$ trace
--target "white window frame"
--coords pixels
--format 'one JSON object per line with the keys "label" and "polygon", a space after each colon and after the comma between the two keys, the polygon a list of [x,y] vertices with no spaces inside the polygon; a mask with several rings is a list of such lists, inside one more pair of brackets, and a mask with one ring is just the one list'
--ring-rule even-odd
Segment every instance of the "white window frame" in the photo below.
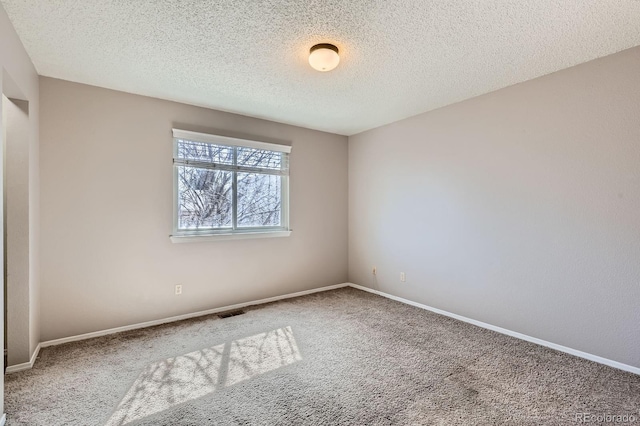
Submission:
{"label": "white window frame", "polygon": [[173,233],[170,238],[174,243],[253,238],[286,237],[292,233],[289,227],[289,168],[282,172],[275,171],[272,174],[281,176],[281,226],[273,227],[246,227],[238,228],[236,223],[237,205],[237,171],[243,171],[235,166],[228,167],[234,172],[233,189],[233,217],[231,229],[220,229],[184,230],[178,229],[178,208],[179,204],[178,183],[178,168],[181,163],[176,163],[178,144],[178,139],[234,147],[242,147],[281,152],[290,154],[291,146],[270,143],[210,134],[201,133],[178,129],[172,129],[173,137]]}

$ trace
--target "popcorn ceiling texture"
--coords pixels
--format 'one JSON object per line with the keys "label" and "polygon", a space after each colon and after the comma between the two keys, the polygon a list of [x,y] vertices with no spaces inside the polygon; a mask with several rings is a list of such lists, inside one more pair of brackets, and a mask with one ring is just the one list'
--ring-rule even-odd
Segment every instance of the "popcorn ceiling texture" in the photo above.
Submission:
{"label": "popcorn ceiling texture", "polygon": [[[397,0],[325,0],[297,1],[271,0],[173,1],[165,0],[107,1],[49,0],[1,0],[34,63],[41,75],[193,104],[341,134],[350,135],[623,50],[640,44],[640,1],[628,0],[449,1]],[[332,42],[341,49],[341,64],[330,73],[317,73],[307,63],[308,49],[317,42]]]}

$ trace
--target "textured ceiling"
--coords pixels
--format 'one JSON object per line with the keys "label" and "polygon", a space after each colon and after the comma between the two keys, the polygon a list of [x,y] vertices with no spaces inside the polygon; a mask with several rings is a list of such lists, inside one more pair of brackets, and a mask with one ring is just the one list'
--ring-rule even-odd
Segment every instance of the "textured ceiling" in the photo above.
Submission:
{"label": "textured ceiling", "polygon": [[[572,66],[640,44],[640,0],[365,0],[134,0],[0,0],[41,75],[193,104],[348,135]],[[326,73],[315,72],[307,63],[308,49],[317,42],[334,42],[341,50],[341,63],[336,70]]]}

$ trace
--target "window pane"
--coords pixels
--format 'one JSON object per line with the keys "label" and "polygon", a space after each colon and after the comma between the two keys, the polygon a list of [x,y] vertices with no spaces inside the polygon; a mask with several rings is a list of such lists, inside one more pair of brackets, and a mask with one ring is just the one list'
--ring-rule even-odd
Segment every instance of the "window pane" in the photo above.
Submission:
{"label": "window pane", "polygon": [[239,172],[237,177],[238,181],[237,188],[237,202],[238,214],[237,223],[239,227],[281,226],[281,177],[279,176],[254,173],[245,173]]}
{"label": "window pane", "polygon": [[283,156],[281,152],[242,147],[238,147],[238,166],[255,167],[278,170],[282,169],[282,158]]}
{"label": "window pane", "polygon": [[192,160],[223,164],[233,164],[233,147],[191,141],[179,139],[177,141],[177,158],[180,159]]}
{"label": "window pane", "polygon": [[178,166],[178,228],[192,230],[198,229],[227,228],[232,227],[232,172],[206,169],[183,166]]}

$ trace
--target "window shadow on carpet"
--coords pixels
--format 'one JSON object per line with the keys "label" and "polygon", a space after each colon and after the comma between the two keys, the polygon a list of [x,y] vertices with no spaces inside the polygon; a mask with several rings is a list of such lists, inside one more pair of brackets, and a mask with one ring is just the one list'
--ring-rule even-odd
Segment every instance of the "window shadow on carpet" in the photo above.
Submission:
{"label": "window shadow on carpet", "polygon": [[294,363],[302,359],[291,328],[287,326],[279,329],[240,339],[163,360],[149,365],[138,377],[124,397],[105,426],[124,425],[175,406],[204,396],[222,388],[233,385],[265,373]]}

